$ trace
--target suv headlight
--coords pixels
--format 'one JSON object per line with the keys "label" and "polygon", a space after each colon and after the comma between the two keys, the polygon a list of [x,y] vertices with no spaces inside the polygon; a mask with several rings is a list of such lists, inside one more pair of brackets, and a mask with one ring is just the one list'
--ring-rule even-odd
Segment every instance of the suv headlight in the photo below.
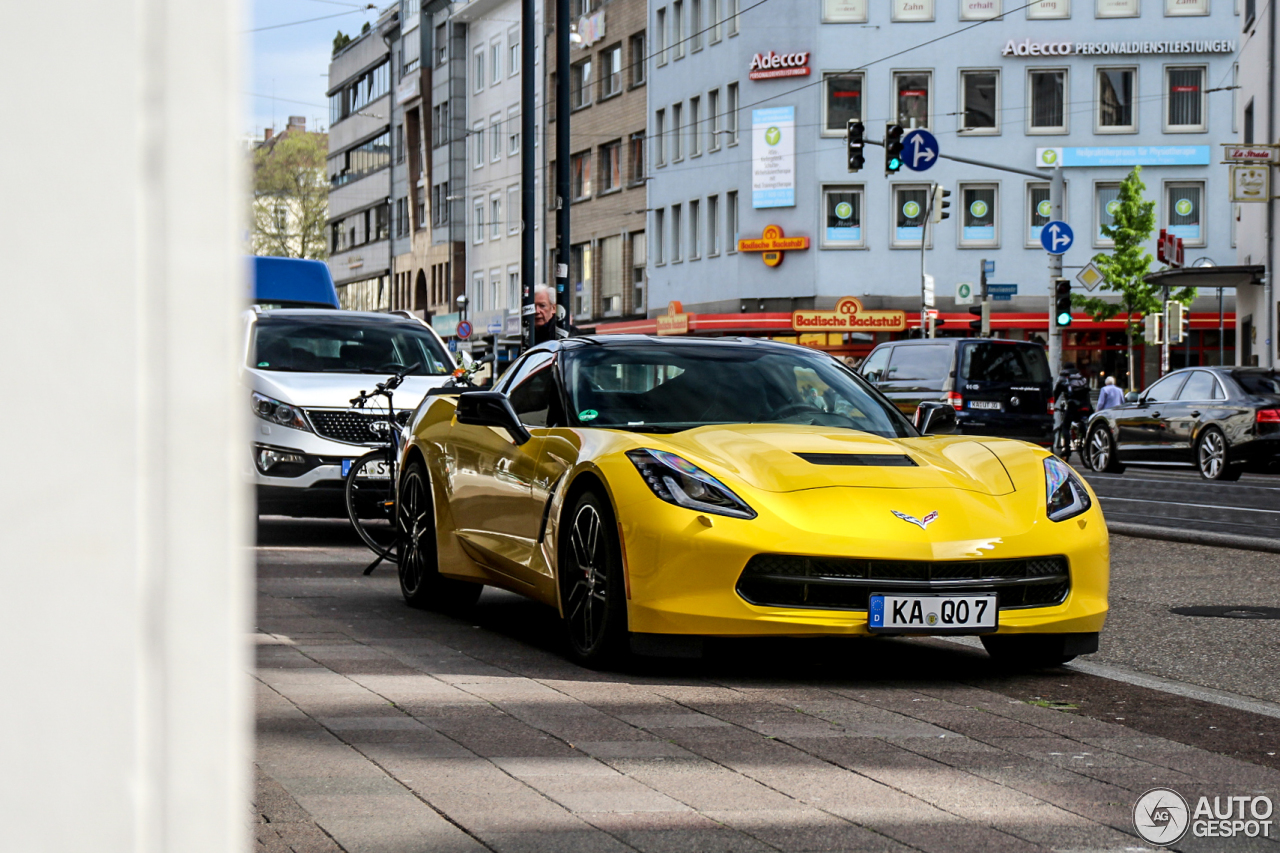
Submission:
{"label": "suv headlight", "polygon": [[751,519],[758,514],[727,487],[708,473],[679,456],[668,452],[651,449],[636,449],[626,453],[655,495],[664,501],[694,510],[737,518]]}
{"label": "suv headlight", "polygon": [[251,396],[253,412],[260,418],[276,424],[307,431],[312,431],[310,427],[299,408],[268,397],[257,392],[253,392]]}
{"label": "suv headlight", "polygon": [[1088,510],[1092,503],[1084,484],[1068,465],[1056,457],[1051,456],[1044,459],[1047,501],[1047,514],[1050,520],[1057,522],[1069,519],[1079,515]]}

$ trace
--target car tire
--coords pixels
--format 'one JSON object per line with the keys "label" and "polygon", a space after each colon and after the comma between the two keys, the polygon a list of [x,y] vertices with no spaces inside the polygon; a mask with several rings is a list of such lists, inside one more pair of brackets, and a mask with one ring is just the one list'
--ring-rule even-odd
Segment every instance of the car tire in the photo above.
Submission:
{"label": "car tire", "polygon": [[1024,670],[1048,668],[1062,665],[1078,657],[1076,653],[1069,651],[1062,635],[1047,635],[1023,634],[1019,635],[991,635],[981,637],[981,641],[988,654],[997,665],[1010,669]]}
{"label": "car tire", "polygon": [[401,537],[398,576],[402,596],[411,607],[447,612],[464,611],[475,604],[483,590],[483,585],[444,577],[440,574],[435,534],[436,527],[429,481],[425,468],[420,461],[414,461],[407,466],[402,476],[397,507],[397,526]]}
{"label": "car tire", "polygon": [[585,491],[575,500],[560,526],[561,536],[558,577],[569,656],[580,664],[596,670],[620,664],[628,655],[630,634],[628,628],[621,551],[616,525],[608,500],[593,491]]}
{"label": "car tire", "polygon": [[1088,467],[1093,471],[1120,474],[1125,470],[1125,466],[1118,462],[1116,444],[1105,424],[1098,424],[1091,429],[1082,452],[1082,456]]}
{"label": "car tire", "polygon": [[1195,463],[1198,471],[1204,479],[1216,481],[1231,481],[1238,480],[1241,474],[1240,469],[1231,465],[1229,446],[1224,434],[1216,427],[1211,426],[1204,429],[1195,445]]}

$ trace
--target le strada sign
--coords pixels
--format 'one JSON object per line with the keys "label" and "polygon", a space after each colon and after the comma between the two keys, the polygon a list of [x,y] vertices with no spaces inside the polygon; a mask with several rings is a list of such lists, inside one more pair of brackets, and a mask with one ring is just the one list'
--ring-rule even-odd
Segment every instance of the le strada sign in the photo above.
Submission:
{"label": "le strada sign", "polygon": [[907,327],[906,312],[894,310],[865,310],[857,297],[847,296],[839,299],[832,311],[799,310],[792,313],[792,329],[798,332],[883,332],[904,331]]}
{"label": "le strada sign", "polygon": [[1223,157],[1225,162],[1242,163],[1274,164],[1280,161],[1280,150],[1273,146],[1267,145],[1238,145],[1223,143]]}
{"label": "le strada sign", "polygon": [[761,252],[765,264],[776,268],[782,261],[784,251],[809,249],[809,238],[804,236],[794,237],[785,237],[782,227],[775,225],[767,225],[763,231],[761,238],[743,238],[738,241],[737,247],[739,252]]}

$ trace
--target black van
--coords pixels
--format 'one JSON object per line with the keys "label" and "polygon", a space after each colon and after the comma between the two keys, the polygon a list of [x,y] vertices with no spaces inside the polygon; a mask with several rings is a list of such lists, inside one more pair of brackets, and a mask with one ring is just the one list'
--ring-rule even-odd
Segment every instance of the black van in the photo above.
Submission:
{"label": "black van", "polygon": [[955,409],[961,433],[1017,438],[1047,446],[1051,444],[1054,419],[1052,413],[1052,378],[1043,346],[1035,343],[994,339],[942,338],[934,339],[894,341],[876,347],[858,369],[905,414],[912,417],[921,401],[949,402]]}

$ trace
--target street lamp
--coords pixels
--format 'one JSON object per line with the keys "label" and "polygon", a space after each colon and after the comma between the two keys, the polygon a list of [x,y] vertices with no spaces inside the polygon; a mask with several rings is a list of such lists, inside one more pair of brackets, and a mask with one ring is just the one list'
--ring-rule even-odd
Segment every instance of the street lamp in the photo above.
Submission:
{"label": "street lamp", "polygon": [[467,295],[463,293],[456,298],[456,302],[461,316],[460,319],[465,320],[466,318],[466,311],[469,300]]}

